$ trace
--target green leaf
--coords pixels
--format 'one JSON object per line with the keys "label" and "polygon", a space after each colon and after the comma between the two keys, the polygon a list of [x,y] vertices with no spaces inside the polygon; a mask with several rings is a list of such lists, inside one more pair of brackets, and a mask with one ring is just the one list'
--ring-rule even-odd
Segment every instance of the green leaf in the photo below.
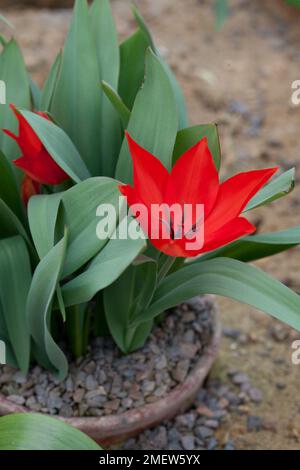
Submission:
{"label": "green leaf", "polygon": [[216,294],[231,298],[250,305],[269,314],[300,331],[300,296],[262,271],[252,266],[233,259],[219,258],[187,266],[165,278],[156,291],[151,305],[135,323],[148,321],[167,309],[175,306],[194,296],[204,294]]}
{"label": "green leaf", "polygon": [[0,150],[0,197],[5,203],[20,219],[24,219],[24,213],[22,205],[20,196],[20,192],[17,186],[15,177],[11,167],[3,153]]}
{"label": "green leaf", "polygon": [[9,237],[13,235],[21,235],[30,247],[32,246],[26,231],[24,227],[18,218],[12,210],[5,203],[1,198],[0,200],[0,238],[4,238]]}
{"label": "green leaf", "polygon": [[28,216],[31,233],[36,249],[41,260],[51,249],[52,249],[55,243],[55,231],[58,212],[62,196],[61,192],[49,195],[39,195],[30,198],[28,206]]}
{"label": "green leaf", "polygon": [[41,260],[34,273],[27,301],[26,308],[30,331],[34,341],[34,355],[36,360],[46,368],[52,371],[58,379],[62,379],[66,376],[68,368],[68,362],[63,352],[55,342],[51,333],[51,320],[53,299],[58,285],[62,270],[66,250],[67,238],[66,233],[62,240],[50,250],[48,254]]}
{"label": "green leaf", "polygon": [[130,111],[124,103],[121,98],[117,93],[109,84],[104,81],[102,81],[102,87],[104,92],[106,96],[110,101],[113,106],[118,113],[124,127],[125,128],[127,128],[130,117]]}
{"label": "green leaf", "polygon": [[175,163],[178,158],[190,148],[198,142],[202,137],[207,137],[208,141],[209,148],[211,152],[214,159],[215,164],[218,170],[220,169],[221,159],[221,153],[217,125],[213,124],[208,124],[204,125],[198,125],[188,128],[180,130],[177,135],[173,155],[173,163]]}
{"label": "green leaf", "polygon": [[25,305],[31,281],[31,271],[29,258],[26,246],[24,241],[20,236],[0,240],[0,301],[2,317],[2,323],[4,323],[7,336],[9,337],[10,345],[19,368],[26,374],[29,364],[30,338],[25,313]]}
{"label": "green leaf", "polygon": [[[117,90],[118,85],[120,64],[120,55],[117,34],[109,0],[94,0],[90,9],[90,15],[91,27],[96,46],[99,69],[99,77]],[[101,139],[101,174],[105,176],[114,176],[115,167],[121,145],[121,126],[119,116],[115,109],[105,95],[103,96],[102,107],[102,113],[100,129]]]}
{"label": "green leaf", "polygon": [[192,263],[200,262],[200,260],[205,260],[218,257],[223,257],[234,258],[246,262],[257,260],[266,257],[274,255],[298,245],[300,242],[300,226],[295,226],[295,227],[282,231],[271,233],[260,234],[246,237],[243,238],[212,252],[203,255]]}
{"label": "green leaf", "polygon": [[30,78],[30,90],[31,96],[32,108],[35,110],[39,110],[40,108],[41,92],[39,88],[35,82]]}
{"label": "green leaf", "polygon": [[13,414],[6,416],[0,418],[0,450],[89,450],[101,450],[101,448],[91,439],[80,431],[59,420],[42,414],[26,413],[20,414]]}
{"label": "green leaf", "polygon": [[60,72],[62,61],[62,51],[57,56],[53,64],[48,77],[44,86],[41,97],[40,107],[42,111],[48,111],[50,110],[55,89]]}
{"label": "green leaf", "polygon": [[63,273],[63,278],[71,274],[86,263],[100,251],[107,242],[110,236],[117,227],[113,224],[106,240],[99,239],[96,234],[97,226],[99,222],[99,217],[97,217],[97,207],[103,204],[110,204],[115,208],[118,216],[118,206],[120,195],[117,182],[109,178],[101,177],[95,177],[87,180],[75,186],[64,193],[62,198],[63,218],[63,225],[68,227],[68,248]]}
{"label": "green leaf", "polygon": [[[132,137],[138,141],[138,143],[159,158],[166,168],[170,170],[172,165],[172,154],[178,127],[178,116],[177,107],[173,91],[168,77],[162,64],[160,59],[154,55],[149,48],[146,55],[146,80],[144,85],[137,95],[131,115],[128,127],[128,131]],[[132,176],[132,164],[128,147],[127,140],[124,139],[117,166],[116,177],[123,182],[131,182]]]}
{"label": "green leaf", "polygon": [[78,183],[81,181],[90,177],[89,171],[86,166],[76,148],[66,133],[52,122],[36,114],[29,111],[22,110],[21,113],[36,133],[52,157],[56,162],[70,177],[74,182]]}
{"label": "green leaf", "polygon": [[[0,129],[6,128],[17,134],[18,128],[18,123],[12,111],[9,107],[9,103],[13,103],[18,107],[27,108],[31,108],[31,98],[29,78],[25,66],[24,61],[19,48],[15,40],[11,39],[5,46],[0,56],[0,79],[6,83],[6,105],[0,105]],[[0,132],[0,148],[10,161],[20,156],[20,150],[16,143],[9,137],[2,132]]]}
{"label": "green leaf", "polygon": [[[118,239],[118,234],[115,239],[113,237],[92,261],[85,271],[63,286],[62,291],[65,306],[75,305],[90,301],[98,292],[106,287],[116,280],[146,246],[145,241],[141,239],[135,240],[128,237],[127,239]],[[129,223],[138,224],[135,220],[129,219]]]}
{"label": "green leaf", "polygon": [[63,128],[78,149],[87,167],[92,175],[99,175],[101,170],[101,160],[100,156],[101,150],[100,140],[101,118],[101,93],[96,48],[91,32],[88,6],[86,0],[76,0],[71,26],[65,43],[60,73],[55,89],[50,110],[59,126]]}
{"label": "green leaf", "polygon": [[244,211],[245,212],[269,203],[282,197],[286,195],[292,191],[294,187],[295,175],[295,170],[296,169],[292,168],[273,180],[262,188],[249,202]]}
{"label": "green leaf", "polygon": [[227,18],[229,13],[228,4],[228,0],[214,0],[215,2],[216,25],[216,29],[219,31],[222,27]]}
{"label": "green leaf", "polygon": [[144,33],[153,51],[157,56],[161,58],[162,63],[169,78],[176,100],[178,108],[179,116],[179,129],[187,127],[188,123],[187,113],[184,95],[175,75],[169,65],[165,62],[161,56],[159,51],[156,47],[149,29],[146,24],[142,16],[137,7],[134,4],[132,8],[134,16],[140,28]]}
{"label": "green leaf", "polygon": [[133,106],[136,96],[143,83],[145,72],[145,57],[146,51],[150,44],[143,31],[138,29],[120,45],[120,65],[119,88],[118,86],[119,93],[126,106],[131,110]]}
{"label": "green leaf", "polygon": [[149,258],[145,258],[143,262],[131,266],[109,287],[104,292],[104,303],[107,322],[111,333],[115,341],[121,350],[126,353],[136,350],[143,345],[149,334],[153,324],[152,320],[137,326],[131,327],[132,320],[143,312],[149,304],[152,298],[155,289],[157,277],[157,266],[156,262]]}

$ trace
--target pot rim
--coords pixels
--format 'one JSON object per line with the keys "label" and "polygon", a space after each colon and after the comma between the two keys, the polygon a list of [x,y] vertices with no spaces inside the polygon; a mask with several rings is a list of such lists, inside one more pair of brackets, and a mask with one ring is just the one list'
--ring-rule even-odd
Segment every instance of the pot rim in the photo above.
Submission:
{"label": "pot rim", "polygon": [[[206,348],[206,350],[188,375],[185,381],[175,387],[164,397],[152,403],[146,404],[119,414],[115,414],[98,417],[79,417],[67,418],[56,416],[55,417],[69,424],[87,434],[97,442],[103,445],[110,445],[136,435],[146,429],[154,426],[163,421],[174,418],[178,414],[183,412],[191,405],[209,372],[215,360],[219,350],[222,330],[220,318],[220,311],[213,295],[206,295],[201,297],[211,300],[212,308],[214,330],[210,342]],[[32,411],[23,406],[17,405],[13,403],[0,393],[0,417],[12,413],[27,413]]]}

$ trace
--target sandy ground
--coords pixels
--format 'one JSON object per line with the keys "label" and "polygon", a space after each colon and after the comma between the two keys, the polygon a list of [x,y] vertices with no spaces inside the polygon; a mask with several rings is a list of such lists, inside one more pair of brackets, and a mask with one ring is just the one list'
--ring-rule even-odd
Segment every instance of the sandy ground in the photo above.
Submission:
{"label": "sandy ground", "polygon": [[[192,124],[214,121],[219,123],[223,156],[223,178],[237,171],[280,164],[285,170],[296,165],[298,185],[292,194],[282,200],[255,212],[254,220],[259,223],[259,231],[282,229],[300,223],[300,143],[299,139],[300,107],[291,105],[291,83],[300,78],[300,11],[284,5],[281,0],[231,0],[231,14],[221,32],[215,32],[211,0],[139,0],[138,3],[154,34],[157,43],[176,72],[185,92]],[[219,359],[212,373],[224,375],[225,365],[247,372],[253,383],[263,391],[264,399],[260,405],[250,405],[223,428],[221,433],[231,435],[237,448],[250,449],[300,449],[300,403],[298,391],[300,384],[300,367],[291,364],[291,342],[300,335],[257,311],[226,299],[220,299],[224,326],[241,329],[246,339],[240,343],[224,337]],[[23,48],[25,58],[34,79],[41,85],[58,48],[62,45],[70,14],[67,10],[48,11],[14,9],[3,11],[16,27],[16,34]],[[295,249],[258,264],[266,270],[300,292],[300,249]],[[127,0],[113,1],[121,38],[134,28]],[[263,431],[248,433],[246,423],[248,414],[260,416],[264,421]]]}

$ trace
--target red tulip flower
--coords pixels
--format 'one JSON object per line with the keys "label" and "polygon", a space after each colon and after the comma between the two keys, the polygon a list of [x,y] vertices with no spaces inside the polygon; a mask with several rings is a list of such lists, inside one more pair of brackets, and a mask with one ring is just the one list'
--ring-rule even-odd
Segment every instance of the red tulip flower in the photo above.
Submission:
{"label": "red tulip flower", "polygon": [[35,181],[30,178],[29,176],[25,175],[24,179],[23,179],[21,187],[22,193],[22,199],[25,206],[27,207],[30,198],[34,195],[40,194],[41,190],[41,185]]}
{"label": "red tulip flower", "polygon": [[[10,105],[18,120],[19,124],[19,136],[14,135],[11,131],[4,129],[5,133],[16,141],[22,152],[22,156],[12,162],[25,172],[24,173],[34,181],[41,184],[54,185],[59,184],[65,180],[69,179],[69,176],[61,169],[48,152],[35,132],[26,120],[17,110],[14,105]],[[44,118],[49,120],[48,116],[44,113],[39,113],[38,114]]]}
{"label": "red tulip flower", "polygon": [[[242,211],[250,200],[279,168],[257,170],[240,173],[220,183],[218,174],[206,138],[202,139],[179,158],[170,173],[157,158],[140,146],[127,133],[127,138],[133,163],[133,175],[134,185],[123,185],[119,187],[122,194],[127,197],[128,205],[133,209],[136,205],[145,207],[148,212],[139,211],[133,211],[144,232],[159,251],[174,257],[193,257],[202,253],[216,249],[246,235],[253,233],[256,229],[247,219],[241,216]],[[175,218],[171,213],[167,214],[166,208],[174,205],[182,208],[182,219]],[[196,237],[199,230],[203,231],[204,235],[202,244],[191,248],[191,240]],[[152,206],[160,205],[164,208],[158,223],[153,217]],[[185,206],[192,206],[187,228],[184,220]],[[198,221],[195,207],[200,204],[204,209],[203,215]],[[156,228],[152,230],[154,223]]]}

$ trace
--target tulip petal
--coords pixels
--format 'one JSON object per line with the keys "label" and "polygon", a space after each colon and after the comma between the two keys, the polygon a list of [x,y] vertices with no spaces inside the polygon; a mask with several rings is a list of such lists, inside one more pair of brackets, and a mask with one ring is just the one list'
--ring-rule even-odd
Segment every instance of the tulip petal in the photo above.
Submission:
{"label": "tulip petal", "polygon": [[41,189],[40,184],[32,180],[29,176],[25,176],[22,182],[21,188],[22,190],[22,199],[25,206],[26,208],[29,200],[33,195],[40,194]]}
{"label": "tulip petal", "polygon": [[168,180],[169,174],[166,169],[158,159],[145,149],[140,146],[132,139],[127,132],[126,135],[133,163],[134,175],[134,187],[140,198],[139,202],[142,202],[147,205],[154,204],[159,204],[163,202],[163,192]]}
{"label": "tulip petal", "polygon": [[[256,231],[256,227],[249,222],[246,218],[242,217],[237,217],[221,227],[221,228],[210,236],[209,234],[206,241],[206,234],[205,237],[205,241],[202,253],[214,250],[234,241],[244,236],[249,235]],[[205,233],[206,233],[205,227],[204,229]]]}
{"label": "tulip petal", "polygon": [[250,200],[259,190],[273,175],[278,169],[278,167],[274,168],[260,170],[256,170],[240,173],[228,179],[220,185],[218,194],[215,205],[210,215],[206,221],[205,229],[211,234],[232,220],[238,217]]}
{"label": "tulip petal", "polygon": [[42,143],[38,137],[21,113],[20,114],[12,103],[10,106],[19,122],[19,136],[15,136],[11,135],[6,131],[6,133],[12,137],[17,141],[19,146],[22,151],[24,157],[30,158],[35,156],[41,151],[42,147]]}
{"label": "tulip petal", "polygon": [[219,186],[219,179],[217,170],[215,166],[214,161],[208,146],[208,142],[206,137],[205,137],[183,154],[176,162],[171,172],[165,195],[165,200],[171,205],[175,203],[184,204],[190,204],[194,206],[197,204],[203,204],[206,218],[214,206],[217,197]]}
{"label": "tulip petal", "polygon": [[24,171],[30,178],[39,183],[43,184],[56,185],[69,178],[69,177],[57,164],[50,156],[44,147],[41,152],[35,157],[30,159],[24,156],[21,157],[13,161],[16,166]]}

